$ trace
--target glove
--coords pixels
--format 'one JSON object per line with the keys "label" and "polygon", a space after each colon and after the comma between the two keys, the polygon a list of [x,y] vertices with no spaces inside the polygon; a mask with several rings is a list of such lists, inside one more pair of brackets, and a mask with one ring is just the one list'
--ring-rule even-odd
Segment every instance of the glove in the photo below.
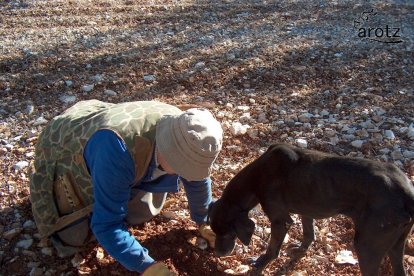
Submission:
{"label": "glove", "polygon": [[161,262],[155,262],[155,263],[148,267],[142,274],[142,276],[172,276],[175,275],[171,272],[169,270],[165,264]]}
{"label": "glove", "polygon": [[205,224],[203,224],[199,226],[199,231],[202,237],[208,241],[209,245],[211,248],[215,248],[215,243],[216,235],[212,230],[209,225]]}

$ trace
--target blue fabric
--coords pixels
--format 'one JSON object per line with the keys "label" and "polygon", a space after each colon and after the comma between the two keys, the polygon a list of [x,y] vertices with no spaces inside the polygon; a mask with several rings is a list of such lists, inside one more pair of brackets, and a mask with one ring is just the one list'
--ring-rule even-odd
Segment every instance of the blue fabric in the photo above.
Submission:
{"label": "blue fabric", "polygon": [[134,163],[123,141],[111,131],[107,130],[102,130],[97,132],[91,137],[86,146],[84,152],[84,158],[92,178],[94,197],[93,211],[91,221],[91,228],[97,240],[108,253],[126,268],[132,271],[142,272],[155,261],[148,254],[148,250],[140,245],[140,243],[130,234],[124,221],[127,213],[127,206],[130,194],[130,188],[133,183],[135,173]]}
{"label": "blue fabric", "polygon": [[[132,271],[142,272],[155,261],[148,254],[148,250],[142,246],[129,232],[125,223],[128,202],[131,196],[131,186],[150,192],[178,192],[179,175],[165,175],[155,180],[151,179],[152,173],[156,165],[153,157],[142,183],[133,183],[135,176],[135,168],[133,160],[124,143],[115,133],[109,130],[99,130],[89,140],[84,150],[84,158],[92,178],[94,197],[94,201],[91,223],[92,230],[97,240],[108,253],[125,267]],[[211,180],[208,178],[203,181],[192,182],[182,179],[188,200],[191,217],[196,223],[200,224],[206,221],[208,205],[211,201]]]}

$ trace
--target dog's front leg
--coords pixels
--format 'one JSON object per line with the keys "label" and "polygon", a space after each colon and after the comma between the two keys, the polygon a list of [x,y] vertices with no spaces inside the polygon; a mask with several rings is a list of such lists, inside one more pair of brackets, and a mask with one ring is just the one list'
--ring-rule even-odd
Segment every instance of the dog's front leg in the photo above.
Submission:
{"label": "dog's front leg", "polygon": [[253,264],[252,275],[260,275],[262,271],[266,266],[269,262],[278,257],[281,246],[283,242],[285,236],[288,230],[293,222],[289,215],[288,215],[282,219],[279,219],[271,221],[271,238],[266,253],[260,256]]}
{"label": "dog's front leg", "polygon": [[312,218],[304,216],[301,217],[303,229],[303,239],[301,244],[295,244],[289,245],[287,251],[288,251],[288,255],[293,258],[298,258],[302,257],[311,244],[315,239],[314,225],[314,221],[313,218]]}

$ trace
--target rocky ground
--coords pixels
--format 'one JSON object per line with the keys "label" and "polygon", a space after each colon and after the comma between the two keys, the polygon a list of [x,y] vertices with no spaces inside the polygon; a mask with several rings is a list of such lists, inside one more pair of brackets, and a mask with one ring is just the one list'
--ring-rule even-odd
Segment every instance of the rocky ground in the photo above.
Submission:
{"label": "rocky ground", "polygon": [[[38,135],[49,120],[76,102],[87,99],[97,99],[116,103],[135,100],[158,100],[173,104],[195,104],[211,108],[225,130],[224,146],[213,173],[213,193],[218,198],[227,182],[244,166],[256,158],[273,142],[284,142],[346,156],[355,156],[395,163],[412,179],[414,174],[414,7],[412,1],[283,1],[233,0],[221,1],[155,1],[105,0],[0,1],[0,252],[0,275],[126,275],[130,274],[94,243],[72,258],[60,259],[48,241],[39,238],[30,210],[27,168],[34,157],[34,148]],[[157,260],[165,261],[178,275],[218,275],[246,273],[248,257],[259,255],[265,248],[269,233],[269,224],[259,207],[250,214],[258,223],[250,246],[237,245],[234,255],[217,259],[210,249],[206,249],[189,217],[184,192],[169,196],[164,213],[150,222],[130,229]],[[351,220],[341,216],[317,221],[318,237],[302,260],[290,263],[285,245],[299,240],[301,236],[300,220],[294,215],[295,221],[279,258],[266,268],[265,275],[360,275],[352,242],[353,232]],[[380,37],[359,37],[361,27],[380,29],[384,32]],[[409,275],[414,275],[414,257],[405,256],[405,263]],[[381,275],[390,275],[390,265],[386,259],[381,268]],[[400,27],[399,38],[392,38],[391,29]]]}

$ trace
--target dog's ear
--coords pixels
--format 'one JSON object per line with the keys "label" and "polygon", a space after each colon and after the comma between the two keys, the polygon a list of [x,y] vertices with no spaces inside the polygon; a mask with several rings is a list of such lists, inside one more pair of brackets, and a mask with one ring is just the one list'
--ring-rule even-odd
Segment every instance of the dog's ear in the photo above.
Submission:
{"label": "dog's ear", "polygon": [[209,204],[208,208],[207,219],[207,224],[210,225],[210,218],[213,206],[215,202],[214,200]]}
{"label": "dog's ear", "polygon": [[250,219],[246,216],[247,217],[241,217],[235,221],[235,231],[237,236],[244,245],[248,245],[249,244],[255,228],[255,223]]}

